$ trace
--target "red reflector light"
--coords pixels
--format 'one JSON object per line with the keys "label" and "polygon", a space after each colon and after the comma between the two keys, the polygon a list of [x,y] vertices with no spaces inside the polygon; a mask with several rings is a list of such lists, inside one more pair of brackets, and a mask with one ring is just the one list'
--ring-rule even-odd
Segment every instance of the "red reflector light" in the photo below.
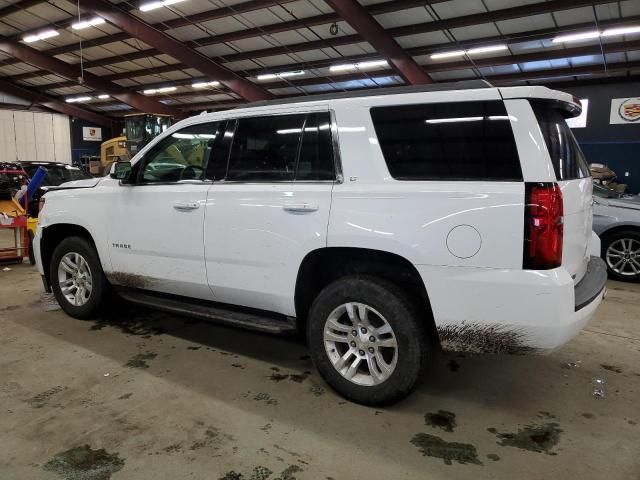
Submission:
{"label": "red reflector light", "polygon": [[526,183],[525,202],[525,218],[523,264],[523,268],[527,269],[544,270],[559,267],[562,262],[563,230],[563,204],[562,193],[557,183]]}

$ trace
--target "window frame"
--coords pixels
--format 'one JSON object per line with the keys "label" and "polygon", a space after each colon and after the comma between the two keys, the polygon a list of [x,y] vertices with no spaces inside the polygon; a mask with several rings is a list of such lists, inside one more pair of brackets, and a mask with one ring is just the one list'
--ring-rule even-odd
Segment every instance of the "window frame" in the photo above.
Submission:
{"label": "window frame", "polygon": [[202,179],[189,179],[173,181],[150,182],[146,182],[141,179],[145,168],[150,163],[149,156],[156,146],[157,146],[174,135],[190,128],[197,127],[208,124],[223,124],[229,121],[226,119],[219,119],[192,123],[174,131],[167,132],[164,136],[158,137],[156,142],[149,144],[149,148],[133,166],[129,182],[121,182],[122,185],[136,186],[173,185],[201,185],[205,184],[209,185],[214,182],[208,176],[210,163],[207,159],[207,165],[204,171]]}
{"label": "window frame", "polygon": [[[302,184],[306,183],[317,184],[334,184],[343,182],[342,168],[337,133],[337,125],[334,110],[315,110],[293,111],[270,113],[257,113],[253,115],[245,115],[233,118],[226,119],[228,123],[225,133],[231,132],[231,140],[228,146],[225,173],[224,178],[220,179],[214,179],[213,183],[238,184],[288,184],[297,183]],[[301,134],[298,139],[298,144],[296,156],[296,164],[294,178],[290,180],[227,180],[226,177],[228,173],[233,144],[239,123],[242,119],[249,119],[267,117],[294,115],[300,114],[305,115]],[[307,123],[309,114],[328,113],[329,115],[330,126],[329,130],[332,156],[333,156],[334,178],[329,180],[297,180],[296,178],[304,134],[304,129]],[[208,169],[206,175],[208,178]]]}
{"label": "window frame", "polygon": [[[516,151],[518,166],[520,173],[519,179],[498,179],[490,178],[486,179],[468,178],[400,178],[393,175],[390,169],[380,140],[376,128],[372,110],[380,108],[406,107],[410,107],[422,105],[427,106],[453,104],[484,103],[500,103],[506,109],[506,105],[503,99],[497,98],[475,98],[467,100],[461,100],[419,101],[407,103],[384,103],[372,105],[368,108],[369,118],[371,127],[376,135],[380,156],[389,176],[392,181],[399,182],[453,182],[457,183],[466,182],[476,182],[522,183],[524,180],[524,173],[522,167],[522,161],[518,148],[515,129],[510,119],[509,124],[513,138],[513,144]],[[509,115],[507,111],[505,115]]]}

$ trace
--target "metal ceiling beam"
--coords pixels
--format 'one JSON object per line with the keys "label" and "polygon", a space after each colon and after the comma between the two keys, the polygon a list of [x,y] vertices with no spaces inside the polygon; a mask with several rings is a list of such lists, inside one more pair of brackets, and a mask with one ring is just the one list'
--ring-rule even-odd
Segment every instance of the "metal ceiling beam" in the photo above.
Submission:
{"label": "metal ceiling beam", "polygon": [[[498,85],[507,85],[522,81],[541,79],[546,79],[569,76],[580,76],[604,73],[603,67],[593,66],[583,66],[579,67],[574,67],[558,69],[546,69],[533,72],[522,72],[511,74],[492,75],[487,77],[489,81]],[[208,109],[219,109],[228,106],[242,106],[241,102],[231,102],[224,101],[220,102],[206,102],[178,104],[176,105],[188,112],[195,112]],[[614,74],[625,73],[631,69],[640,69],[640,61],[638,62],[621,62],[609,64],[609,73]],[[358,80],[357,74],[349,74],[340,77],[351,77],[347,79]],[[287,95],[277,98],[285,98],[298,95]],[[310,94],[308,99],[313,101],[313,94]],[[376,92],[376,88],[371,88],[372,94]],[[385,75],[384,71],[375,73]]]}
{"label": "metal ceiling beam", "polygon": [[0,80],[0,91],[12,96],[23,99],[32,103],[41,105],[52,110],[71,116],[74,116],[102,126],[108,127],[112,127],[112,120],[102,115],[65,102],[62,100],[46,96],[37,91],[19,86],[1,79]]}
{"label": "metal ceiling beam", "polygon": [[[570,49],[561,49],[550,52],[536,52],[529,54],[488,58],[474,61],[474,65],[478,67],[487,67],[499,65],[508,65],[535,61],[557,59],[586,55],[592,55],[601,54],[599,45],[585,47],[577,47]],[[347,74],[299,79],[287,79],[287,81],[280,80],[265,82],[265,87],[271,89],[304,86],[312,86],[334,82],[342,82],[387,76],[394,76],[394,71],[387,69],[380,69],[375,71],[363,72],[356,72]],[[437,64],[429,64],[422,67],[428,73],[468,69],[474,67],[469,61],[456,61]],[[613,53],[640,50],[640,40],[633,42],[621,42],[609,44],[605,44],[605,53]],[[171,97],[201,96],[202,92],[193,91],[176,93]],[[600,65],[589,65],[589,69],[599,69]],[[522,74],[529,75],[529,71]]]}
{"label": "metal ceiling beam", "polygon": [[357,0],[324,0],[328,5],[372,46],[376,49],[389,64],[408,84],[415,85],[432,83],[431,79],[420,67],[411,56],[406,53],[394,39]]}
{"label": "metal ceiling beam", "polygon": [[251,101],[268,99],[272,97],[270,93],[228,69],[220,65],[197,51],[187,47],[182,43],[126,12],[119,9],[107,0],[83,0],[81,7],[84,11],[96,14],[142,41],[207,75],[210,75],[213,80],[217,80],[242,97]]}
{"label": "metal ceiling beam", "polygon": [[[209,35],[184,43],[195,49],[199,46],[238,40],[314,26],[339,21],[340,17],[334,13],[329,13],[315,16],[232,32],[213,36]],[[164,31],[198,23],[226,17],[231,15],[245,13],[274,5],[281,5],[295,0],[274,1],[260,0],[251,0],[228,7],[223,7],[154,24],[153,27]],[[375,15],[399,11],[405,9],[444,2],[450,0],[390,0],[365,7],[370,14]],[[123,41],[131,38],[127,32],[84,40],[85,44],[89,46],[101,46],[118,41]],[[73,52],[78,50],[76,43],[46,50],[50,55],[56,55]],[[75,17],[53,25],[58,28],[66,28],[76,21]],[[147,56],[160,54],[156,49],[146,49]],[[128,11],[134,9],[128,5],[118,5]],[[211,40],[216,39],[211,43],[203,43]]]}
{"label": "metal ceiling beam", "polygon": [[[78,66],[66,63],[25,45],[0,37],[0,50],[22,61],[73,80],[80,78],[81,72]],[[108,94],[144,112],[177,115],[179,112],[151,98],[139,94],[87,72],[83,75],[85,84],[103,93]]]}
{"label": "metal ceiling beam", "polygon": [[[457,28],[564,10],[592,4],[608,3],[612,0],[554,0],[454,18],[387,29],[390,34],[395,37],[432,32],[452,28]],[[195,48],[217,44],[318,25],[330,23],[339,19],[338,14],[332,13],[285,22],[212,36],[208,35],[185,43],[188,47]],[[230,62],[269,56],[273,56],[357,43],[362,41],[362,37],[356,34],[320,40],[229,55],[215,59],[217,63]],[[392,0],[365,7],[370,16],[397,11],[426,4],[440,3],[445,0]],[[85,68],[110,65],[124,61],[132,61],[160,54],[158,49],[149,49],[137,52],[85,62]],[[47,50],[45,51],[52,56],[77,50],[76,44]],[[11,77],[14,81],[42,76],[44,72],[31,72]],[[117,34],[103,38],[106,43],[124,40],[123,34]],[[94,39],[85,41],[85,48],[103,44]],[[586,23],[580,26],[566,26],[559,30],[564,31],[587,27]],[[185,64],[180,64],[177,68],[188,68]],[[5,62],[6,66],[13,62]]]}
{"label": "metal ceiling beam", "polygon": [[8,5],[4,7],[0,8],[0,19],[10,15],[24,10],[40,4],[46,0],[23,0],[12,4]]}
{"label": "metal ceiling beam", "polygon": [[[565,0],[561,2],[557,1],[545,2],[526,5],[449,19],[391,28],[387,30],[394,37],[433,32],[449,28],[457,28],[532,15],[564,10],[594,3],[608,3],[608,0]],[[356,34],[332,38],[239,53],[214,58],[215,62],[222,63],[307,51],[356,43],[362,41],[362,37]],[[328,15],[338,16],[332,13],[313,17],[213,36],[187,42],[185,44],[194,48],[263,35],[281,32],[312,25],[330,22]],[[85,63],[85,68],[105,66],[125,61],[133,61],[143,59],[150,55],[157,55],[161,53],[156,48],[113,57],[109,57]],[[395,0],[369,6],[366,11],[372,14],[380,14],[407,8],[416,3],[437,3],[442,0],[421,1],[411,0]],[[555,33],[593,27],[593,22],[555,28]],[[42,76],[42,72],[30,72],[11,77],[15,80],[22,80]],[[626,23],[634,19],[638,20],[640,15],[627,19],[619,20],[615,23]],[[64,52],[53,49],[46,52],[55,55]],[[158,73],[165,73],[167,67],[157,67]],[[176,64],[177,69],[189,68],[183,64]],[[122,72],[119,78],[127,78],[128,72]],[[446,48],[445,43],[432,48]],[[600,22],[604,27],[610,22]],[[144,69],[151,73],[156,69]],[[530,32],[537,35],[540,30]],[[502,37],[494,37],[495,41]],[[487,42],[492,39],[482,39]],[[448,47],[455,47],[450,43]],[[415,54],[407,49],[408,53]]]}

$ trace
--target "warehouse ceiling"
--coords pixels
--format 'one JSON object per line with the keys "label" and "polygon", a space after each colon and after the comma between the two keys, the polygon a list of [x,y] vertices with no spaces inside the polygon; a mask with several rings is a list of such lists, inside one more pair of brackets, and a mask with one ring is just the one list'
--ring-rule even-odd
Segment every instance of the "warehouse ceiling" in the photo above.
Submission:
{"label": "warehouse ceiling", "polygon": [[514,85],[637,75],[640,71],[640,1],[528,0],[306,0],[288,1],[246,0],[156,0],[124,1],[93,0],[1,1],[0,6],[0,90],[42,104],[67,106],[105,116],[119,116],[141,110],[177,114],[225,108],[256,99],[398,85],[482,78],[497,84]]}

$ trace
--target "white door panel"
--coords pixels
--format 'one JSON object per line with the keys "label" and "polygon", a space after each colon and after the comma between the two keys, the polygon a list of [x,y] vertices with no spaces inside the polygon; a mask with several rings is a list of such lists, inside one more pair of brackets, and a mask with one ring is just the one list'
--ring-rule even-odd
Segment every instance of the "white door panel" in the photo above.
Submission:
{"label": "white door panel", "polygon": [[326,236],[333,183],[316,183],[244,184],[243,183],[215,183],[209,192],[205,223],[205,254],[208,277],[216,301],[294,315],[293,295],[298,268],[308,252],[326,246]]}
{"label": "white door panel", "polygon": [[109,247],[113,271],[109,279],[127,286],[204,299],[212,297],[207,281],[204,259],[203,237],[206,196],[211,184],[203,182],[199,184],[182,184],[121,186],[119,194],[114,196],[110,209]]}

